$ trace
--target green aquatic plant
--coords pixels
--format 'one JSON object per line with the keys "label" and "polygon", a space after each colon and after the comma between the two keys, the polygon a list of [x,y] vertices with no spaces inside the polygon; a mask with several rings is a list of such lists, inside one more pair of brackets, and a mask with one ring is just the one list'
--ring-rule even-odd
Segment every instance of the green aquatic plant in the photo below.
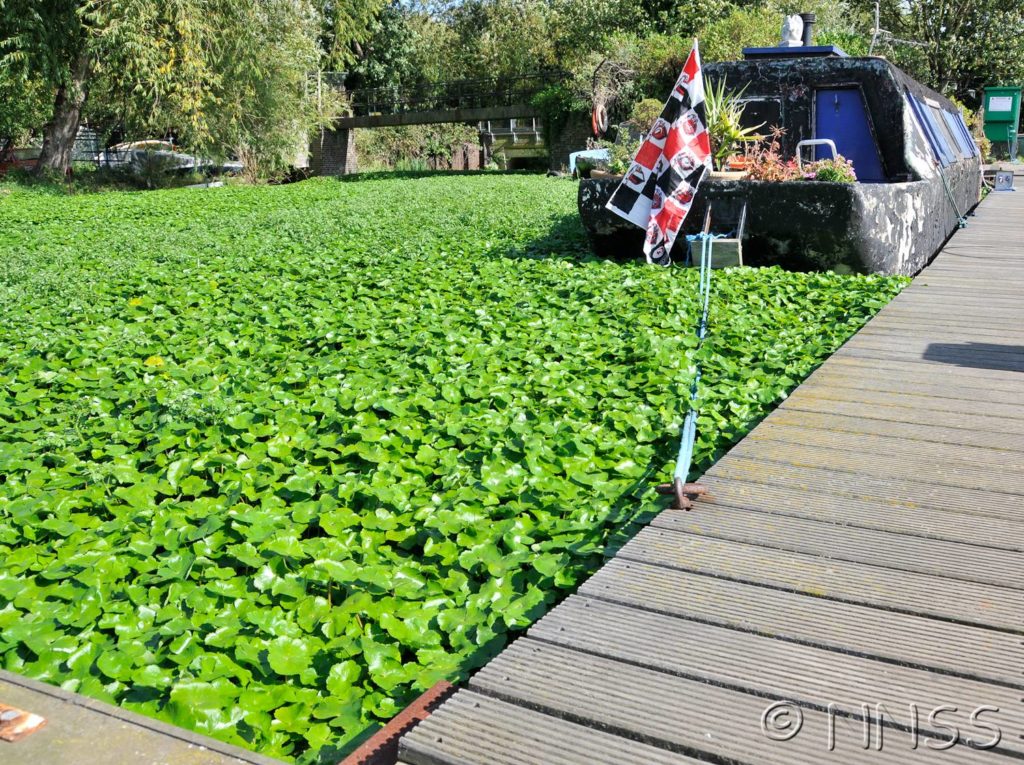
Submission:
{"label": "green aquatic plant", "polygon": [[[649,487],[669,475],[696,359],[697,275],[693,270],[622,265],[590,258],[575,210],[576,185],[561,179],[491,176],[398,176],[348,182],[323,179],[285,186],[60,196],[7,187],[0,250],[0,666],[279,758],[334,763],[368,728],[388,719],[436,679],[464,677],[596,568],[609,541],[628,534],[659,504]],[[900,289],[900,279],[788,273],[772,268],[716,272],[710,336],[700,351],[703,370],[697,463],[704,470]]]}

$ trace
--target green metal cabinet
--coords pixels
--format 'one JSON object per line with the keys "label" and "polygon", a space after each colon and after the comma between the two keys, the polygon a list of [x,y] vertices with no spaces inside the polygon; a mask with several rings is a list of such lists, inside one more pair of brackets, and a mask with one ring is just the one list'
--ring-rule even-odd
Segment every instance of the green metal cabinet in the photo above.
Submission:
{"label": "green metal cabinet", "polygon": [[1001,86],[999,87],[986,87],[984,98],[984,127],[985,135],[993,143],[993,152],[999,156],[1008,156],[1013,159],[1017,154],[1018,130],[1021,102],[1021,86]]}

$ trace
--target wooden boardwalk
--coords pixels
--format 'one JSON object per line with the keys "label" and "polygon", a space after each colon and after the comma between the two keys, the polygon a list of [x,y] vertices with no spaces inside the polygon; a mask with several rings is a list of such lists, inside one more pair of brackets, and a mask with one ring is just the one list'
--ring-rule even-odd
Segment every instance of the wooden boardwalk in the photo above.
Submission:
{"label": "wooden boardwalk", "polygon": [[[402,740],[401,759],[410,765],[486,763],[807,763],[1019,763],[1024,749],[1024,195],[1024,191],[991,195],[931,266],[702,479],[712,492],[690,512],[666,510],[570,597],[471,679],[468,685]],[[933,748],[958,736],[960,742],[945,752]],[[877,722],[879,703],[887,710],[882,727]]]}

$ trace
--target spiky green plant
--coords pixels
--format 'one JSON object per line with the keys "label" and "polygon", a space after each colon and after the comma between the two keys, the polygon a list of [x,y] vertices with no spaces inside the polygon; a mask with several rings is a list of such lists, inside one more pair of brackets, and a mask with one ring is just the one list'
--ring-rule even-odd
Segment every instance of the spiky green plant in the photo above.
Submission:
{"label": "spiky green plant", "polygon": [[705,103],[707,126],[716,170],[720,169],[727,158],[738,151],[743,144],[759,141],[764,138],[756,132],[766,123],[751,127],[743,127],[742,120],[745,104],[742,99],[746,86],[737,91],[728,91],[724,80],[709,82],[705,95]]}

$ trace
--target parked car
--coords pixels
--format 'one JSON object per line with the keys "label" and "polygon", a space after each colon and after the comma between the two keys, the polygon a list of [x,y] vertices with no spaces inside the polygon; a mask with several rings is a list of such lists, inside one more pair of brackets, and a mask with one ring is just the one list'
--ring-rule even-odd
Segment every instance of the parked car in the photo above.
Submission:
{"label": "parked car", "polygon": [[242,170],[242,163],[235,161],[216,162],[212,160],[181,152],[176,150],[174,144],[168,141],[152,139],[117,144],[103,151],[98,155],[98,165],[105,167],[120,167],[138,172],[157,166],[167,172],[200,172],[208,174],[237,173]]}

